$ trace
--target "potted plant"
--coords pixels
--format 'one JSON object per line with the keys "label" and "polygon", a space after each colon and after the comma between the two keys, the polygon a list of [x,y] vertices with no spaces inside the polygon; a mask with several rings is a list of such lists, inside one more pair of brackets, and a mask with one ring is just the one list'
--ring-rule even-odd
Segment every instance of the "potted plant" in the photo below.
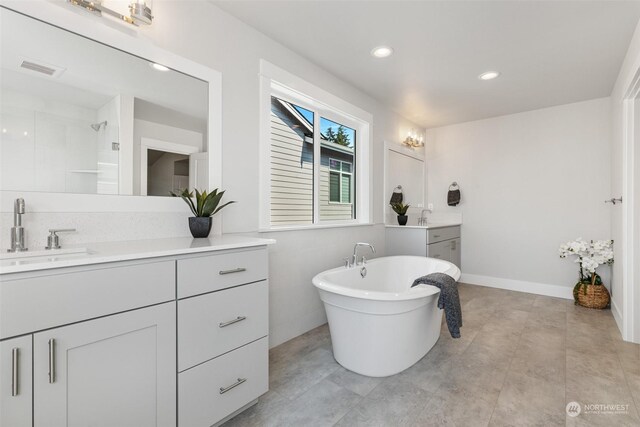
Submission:
{"label": "potted plant", "polygon": [[612,245],[614,240],[604,240],[587,242],[580,238],[573,241],[568,242],[560,246],[559,253],[561,258],[565,258],[572,255],[576,256],[575,262],[580,264],[579,275],[579,281],[575,286],[573,292],[575,303],[585,307],[602,309],[608,307],[610,300],[609,292],[603,284],[600,276],[596,273],[596,269],[601,265],[611,265],[614,261]]}
{"label": "potted plant", "polygon": [[219,191],[215,188],[210,194],[204,189],[201,193],[195,188],[195,204],[192,198],[194,197],[193,192],[189,192],[187,188],[177,194],[172,192],[171,195],[175,197],[181,197],[187,204],[191,210],[194,216],[189,218],[189,226],[191,233],[194,238],[199,238],[208,237],[212,226],[212,216],[226,206],[236,201],[230,201],[219,206],[225,191]]}
{"label": "potted plant", "polygon": [[393,210],[398,216],[397,215],[398,224],[402,226],[406,225],[408,217],[406,213],[410,205],[401,203],[400,201],[399,203],[392,203],[391,206]]}

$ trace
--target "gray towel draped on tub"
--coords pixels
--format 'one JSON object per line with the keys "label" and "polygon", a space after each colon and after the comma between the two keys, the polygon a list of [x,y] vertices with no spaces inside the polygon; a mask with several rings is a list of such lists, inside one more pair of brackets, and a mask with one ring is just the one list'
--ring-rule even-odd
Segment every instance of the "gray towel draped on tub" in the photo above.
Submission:
{"label": "gray towel draped on tub", "polygon": [[435,286],[440,289],[440,293],[438,301],[438,307],[445,310],[445,316],[448,328],[450,333],[453,338],[460,338],[460,328],[462,325],[462,316],[459,295],[456,280],[444,273],[433,273],[419,278],[414,281],[411,287],[421,284],[425,284]]}

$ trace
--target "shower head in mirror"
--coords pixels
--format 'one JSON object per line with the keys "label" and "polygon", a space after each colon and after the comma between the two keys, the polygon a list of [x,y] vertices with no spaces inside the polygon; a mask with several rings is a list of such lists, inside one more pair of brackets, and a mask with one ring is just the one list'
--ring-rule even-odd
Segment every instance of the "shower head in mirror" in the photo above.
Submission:
{"label": "shower head in mirror", "polygon": [[103,121],[103,122],[92,124],[90,125],[92,129],[98,132],[102,126],[106,127],[107,123],[107,121]]}

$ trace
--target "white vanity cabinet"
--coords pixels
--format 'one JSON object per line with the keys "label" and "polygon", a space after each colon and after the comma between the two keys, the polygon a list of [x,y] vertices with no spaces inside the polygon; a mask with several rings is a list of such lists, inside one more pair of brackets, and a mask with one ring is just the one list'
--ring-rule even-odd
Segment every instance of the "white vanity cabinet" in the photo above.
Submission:
{"label": "white vanity cabinet", "polygon": [[178,323],[178,425],[189,427],[209,427],[234,414],[268,391],[268,265],[266,248],[230,252],[221,256],[198,256],[180,260],[177,267]]}
{"label": "white vanity cabinet", "polygon": [[23,427],[32,427],[32,335],[3,340],[0,344],[0,426]]}
{"label": "white vanity cabinet", "polygon": [[449,226],[429,226],[425,227],[409,226],[402,227],[396,226],[387,226],[386,231],[386,255],[404,255],[425,256],[445,260],[451,262],[461,269],[461,226],[457,224]]}
{"label": "white vanity cabinet", "polygon": [[[268,390],[268,266],[266,240],[253,239],[248,242],[230,237],[216,246],[193,249],[193,239],[158,242],[164,246],[157,256],[146,254],[138,258],[105,262],[105,256],[99,262],[30,271],[18,264],[16,269],[0,274],[0,426],[15,427],[93,426],[98,427],[184,427],[211,426],[253,403]],[[172,255],[166,247],[185,247]]]}
{"label": "white vanity cabinet", "polygon": [[175,356],[175,301],[159,305],[36,333],[33,339],[34,426],[128,426],[135,427],[174,426],[176,417],[175,402],[176,391]]}

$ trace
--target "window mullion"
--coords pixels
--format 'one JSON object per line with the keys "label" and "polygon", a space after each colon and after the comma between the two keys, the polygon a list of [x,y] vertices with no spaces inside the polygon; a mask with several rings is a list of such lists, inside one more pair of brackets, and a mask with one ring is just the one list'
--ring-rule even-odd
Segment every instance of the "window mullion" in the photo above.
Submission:
{"label": "window mullion", "polygon": [[321,142],[320,115],[318,111],[314,109],[313,143],[314,147],[313,152],[313,161],[314,165],[313,170],[313,223],[315,224],[319,223],[319,214],[320,196],[319,198],[320,180],[321,154],[321,148],[320,146]]}

